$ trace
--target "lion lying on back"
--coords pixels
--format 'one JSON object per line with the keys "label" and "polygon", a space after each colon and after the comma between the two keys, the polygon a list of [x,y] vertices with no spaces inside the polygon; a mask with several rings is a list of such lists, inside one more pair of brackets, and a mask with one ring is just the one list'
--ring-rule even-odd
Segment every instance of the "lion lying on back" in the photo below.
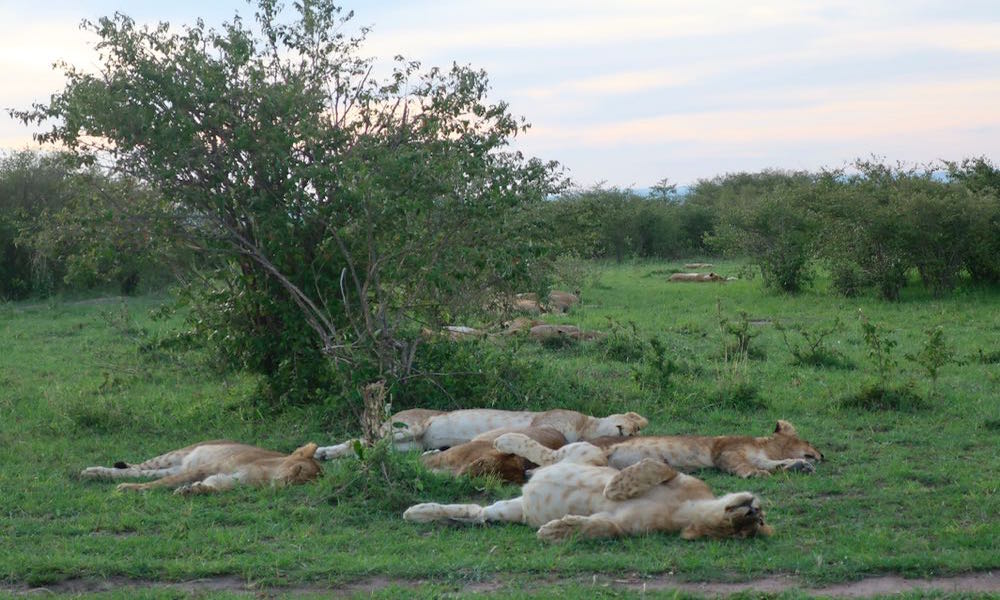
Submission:
{"label": "lion lying on back", "polygon": [[[424,409],[409,409],[395,414],[383,424],[380,432],[383,437],[392,437],[395,449],[402,451],[413,450],[427,450],[448,448],[470,441],[477,436],[495,430],[507,430],[531,427],[544,427],[554,429],[564,436],[567,442],[607,437],[621,438],[634,435],[649,423],[645,418],[633,412],[596,418],[575,411],[558,409],[541,412],[486,409],[467,409],[448,412]],[[356,442],[352,440],[337,445],[318,448],[316,459],[330,459],[351,455]]]}
{"label": "lion lying on back", "polygon": [[627,440],[607,438],[591,441],[606,450],[609,465],[618,468],[623,468],[647,458],[654,458],[665,462],[678,469],[685,470],[713,467],[745,478],[753,476],[765,476],[778,470],[811,472],[815,470],[813,462],[821,460],[824,455],[806,441],[799,438],[796,429],[788,421],[778,420],[773,435],[769,437],[729,436],[648,436]]}
{"label": "lion lying on back", "polygon": [[252,446],[225,440],[213,440],[199,443],[152,458],[139,464],[116,463],[113,468],[96,466],[83,469],[80,477],[113,479],[155,477],[160,479],[146,483],[122,483],[116,487],[120,490],[142,490],[167,486],[178,486],[173,493],[182,494],[206,493],[230,489],[238,484],[263,485],[286,485],[306,483],[320,476],[322,468],[313,457],[317,447],[314,443],[307,444],[288,455]]}
{"label": "lion lying on back", "polygon": [[586,442],[573,443],[553,451],[520,434],[505,434],[494,440],[495,449],[505,453],[512,453],[544,466],[536,470],[522,489],[522,496],[483,507],[475,504],[442,505],[434,503],[417,504],[404,512],[404,519],[415,522],[446,520],[477,523],[500,521],[525,523],[538,528],[538,538],[557,543],[575,536],[585,538],[612,537],[658,531],[679,532],[684,539],[765,536],[773,531],[765,522],[759,500],[749,492],[735,493],[716,498],[703,481],[675,470],[661,461],[649,458],[620,471],[606,465],[605,451]]}

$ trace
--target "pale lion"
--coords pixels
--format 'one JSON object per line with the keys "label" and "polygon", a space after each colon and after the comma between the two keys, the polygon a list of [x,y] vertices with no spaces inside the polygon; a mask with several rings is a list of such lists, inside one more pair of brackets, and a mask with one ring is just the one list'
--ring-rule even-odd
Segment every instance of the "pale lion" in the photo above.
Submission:
{"label": "pale lion", "polygon": [[648,457],[666,462],[676,469],[686,470],[713,467],[742,477],[765,476],[778,470],[811,472],[815,470],[814,463],[823,459],[823,454],[808,442],[800,438],[791,423],[778,419],[773,435],[769,437],[727,436],[647,436],[626,440],[606,438],[591,441],[607,451],[609,465],[618,468],[624,468]]}
{"label": "pale lion", "polygon": [[120,490],[145,490],[157,487],[178,486],[173,493],[180,494],[206,493],[227,490],[239,484],[284,486],[309,482],[320,476],[322,471],[318,462],[313,457],[318,445],[312,443],[302,446],[289,455],[226,440],[213,440],[199,443],[155,457],[138,464],[118,463],[112,468],[96,466],[84,469],[80,475],[85,478],[160,478],[146,483],[121,483],[116,488]]}
{"label": "pale lion", "polygon": [[732,493],[717,498],[703,481],[675,470],[661,461],[649,458],[620,471],[606,465],[605,451],[586,442],[573,443],[553,451],[520,434],[504,434],[493,443],[498,451],[520,455],[540,465],[522,489],[522,496],[485,506],[470,504],[443,505],[434,503],[417,504],[404,512],[404,519],[415,522],[427,522],[443,520],[477,523],[496,521],[519,522],[538,528],[538,538],[555,543],[577,536],[583,538],[613,537],[658,531],[679,532],[684,539],[764,536],[772,534],[772,528],[765,523],[759,500],[749,492]]}
{"label": "pale lion", "polygon": [[[529,427],[545,427],[554,429],[563,435],[568,443],[608,436],[619,438],[633,436],[649,423],[645,418],[633,412],[612,415],[602,418],[595,418],[575,411],[558,409],[541,412],[486,409],[466,409],[447,412],[424,409],[410,409],[395,414],[383,424],[381,431],[383,437],[392,437],[394,448],[401,451],[414,450],[427,450],[448,448],[470,441],[480,434],[501,429],[517,429]],[[319,448],[316,453],[316,459],[330,459],[351,455],[354,451],[355,439],[340,444]]]}

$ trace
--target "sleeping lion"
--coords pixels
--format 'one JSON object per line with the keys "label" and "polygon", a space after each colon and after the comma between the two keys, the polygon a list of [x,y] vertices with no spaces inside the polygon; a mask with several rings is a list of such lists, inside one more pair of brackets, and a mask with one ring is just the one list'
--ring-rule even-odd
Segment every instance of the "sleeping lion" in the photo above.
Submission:
{"label": "sleeping lion", "polygon": [[772,436],[766,437],[734,436],[648,436],[627,440],[604,438],[591,441],[607,451],[608,464],[616,468],[623,468],[647,458],[659,459],[680,470],[690,470],[713,467],[745,478],[753,476],[766,476],[778,470],[811,472],[815,470],[814,463],[823,459],[823,454],[808,442],[800,438],[793,424],[778,419]]}
{"label": "sleeping lion", "polygon": [[765,523],[759,500],[750,492],[741,492],[715,497],[703,481],[677,471],[659,460],[647,459],[621,470],[607,466],[605,451],[586,442],[573,443],[556,450],[550,450],[521,434],[509,433],[498,437],[494,444],[498,451],[519,455],[541,466],[524,486],[520,497],[486,506],[471,504],[444,505],[433,503],[418,504],[404,511],[404,519],[414,522],[451,521],[478,523],[497,521],[524,523],[538,528],[537,536],[543,541],[558,542],[575,537],[595,538],[642,534],[655,531],[679,532],[683,539],[769,536],[773,529]]}
{"label": "sleeping lion", "polygon": [[239,484],[280,486],[305,483],[318,478],[323,470],[313,456],[318,445],[312,443],[302,446],[289,455],[227,440],[214,440],[202,442],[152,458],[139,464],[118,463],[112,468],[96,466],[84,469],[80,475],[84,478],[120,479],[125,478],[160,478],[146,483],[122,483],[117,486],[117,490],[145,490],[157,487],[176,486],[174,494],[210,493],[230,489]]}
{"label": "sleeping lion", "polygon": [[[411,409],[396,413],[383,424],[380,432],[383,437],[392,436],[394,448],[399,451],[444,449],[470,441],[477,436],[495,430],[543,427],[554,429],[564,436],[567,443],[604,437],[623,438],[636,434],[649,423],[645,418],[633,412],[596,418],[575,411],[558,409],[541,412],[486,409],[466,409],[447,412],[427,409]],[[355,439],[340,444],[318,448],[316,458],[321,460],[344,457],[354,453]]]}

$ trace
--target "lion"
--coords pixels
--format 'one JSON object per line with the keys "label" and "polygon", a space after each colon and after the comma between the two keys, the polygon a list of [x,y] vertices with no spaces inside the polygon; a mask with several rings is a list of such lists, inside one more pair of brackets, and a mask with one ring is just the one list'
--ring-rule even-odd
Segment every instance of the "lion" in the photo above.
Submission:
{"label": "lion", "polygon": [[551,290],[548,296],[548,306],[552,312],[564,313],[569,311],[575,304],[579,303],[580,290],[577,290],[573,293],[557,290]]}
{"label": "lion", "polygon": [[[480,434],[499,429],[516,429],[528,427],[547,427],[557,430],[570,442],[608,436],[620,438],[634,435],[649,423],[645,418],[633,412],[597,418],[571,410],[557,409],[541,412],[488,409],[466,409],[447,412],[427,409],[408,409],[395,414],[383,424],[380,433],[384,437],[392,436],[394,448],[399,451],[445,449],[470,441]],[[350,440],[343,443],[317,449],[316,458],[321,460],[337,458],[352,455],[357,440]]]}
{"label": "lion", "polygon": [[507,482],[520,484],[525,481],[527,471],[538,466],[522,456],[501,452],[494,448],[493,441],[502,434],[514,432],[524,434],[548,449],[558,449],[566,444],[566,437],[556,429],[545,427],[531,427],[520,429],[500,429],[484,433],[465,443],[457,445],[443,451],[432,450],[425,452],[421,457],[422,463],[432,471],[450,473],[457,476],[466,475],[471,476],[494,475]]}
{"label": "lion", "polygon": [[774,531],[765,522],[759,499],[750,492],[737,492],[716,498],[704,482],[692,476],[681,473],[659,460],[645,459],[622,470],[607,466],[605,451],[587,442],[572,443],[553,452],[523,434],[509,433],[496,438],[494,445],[498,451],[516,454],[541,465],[524,486],[520,497],[488,505],[424,503],[412,506],[404,512],[404,519],[413,522],[453,521],[479,523],[498,521],[524,523],[538,528],[537,537],[546,542],[559,542],[574,538],[599,538],[641,534],[655,531],[679,532],[683,539],[770,536]]}
{"label": "lion", "polygon": [[668,279],[671,282],[723,282],[727,279],[713,272],[709,273],[676,273],[671,275]]}
{"label": "lion", "polygon": [[227,440],[212,440],[198,443],[160,455],[138,464],[119,462],[112,468],[96,466],[84,469],[80,475],[84,478],[104,478],[108,479],[160,477],[154,481],[143,483],[121,483],[116,489],[142,491],[158,487],[175,486],[174,494],[198,494],[228,490],[240,484],[281,486],[306,483],[319,477],[323,471],[314,456],[318,445],[310,443],[297,449],[289,455]]}
{"label": "lion", "polygon": [[766,476],[778,470],[811,472],[815,470],[814,463],[824,459],[823,454],[808,442],[800,438],[792,423],[778,419],[772,437],[728,436],[647,436],[626,440],[615,438],[596,439],[591,442],[605,449],[610,466],[621,469],[637,463],[646,458],[653,458],[661,460],[680,470],[688,470],[712,467],[746,478],[753,476]]}

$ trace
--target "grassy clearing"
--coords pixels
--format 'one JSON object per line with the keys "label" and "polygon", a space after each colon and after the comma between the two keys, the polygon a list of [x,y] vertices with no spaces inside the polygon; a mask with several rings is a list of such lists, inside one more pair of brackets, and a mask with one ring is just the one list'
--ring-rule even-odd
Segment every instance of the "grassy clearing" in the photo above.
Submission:
{"label": "grassy clearing", "polygon": [[[651,419],[650,433],[769,434],[777,417],[789,420],[829,458],[813,475],[790,474],[746,481],[708,471],[701,475],[719,492],[750,490],[761,495],[777,535],[769,540],[688,542],[666,535],[543,546],[528,527],[511,525],[484,527],[414,526],[400,520],[401,507],[411,500],[485,501],[518,492],[488,481],[455,482],[420,471],[413,456],[399,457],[400,489],[379,497],[380,474],[350,461],[329,464],[320,483],[286,490],[240,490],[214,497],[180,498],[161,491],[138,495],[114,493],[112,484],[77,480],[76,473],[85,466],[146,457],[202,439],[227,437],[289,451],[309,439],[324,443],[355,432],[356,423],[334,422],[321,407],[264,415],[248,400],[256,383],[245,376],[215,372],[197,349],[145,349],[149,341],[179,330],[179,318],[152,321],[149,311],[163,302],[161,297],[77,303],[11,304],[0,306],[0,548],[0,579],[9,584],[41,585],[77,578],[122,578],[166,582],[230,575],[265,586],[332,586],[370,577],[429,580],[428,597],[475,582],[495,581],[523,582],[593,573],[640,576],[671,572],[687,580],[740,580],[787,572],[815,585],[889,572],[918,577],[1000,568],[1000,363],[1000,294],[995,290],[966,289],[947,299],[935,299],[911,286],[898,304],[809,293],[794,297],[767,295],[756,280],[713,284],[669,284],[665,277],[681,263],[604,266],[599,280],[583,290],[583,306],[549,321],[622,333],[618,344],[588,342],[554,350],[523,343],[511,346],[520,356],[543,364],[542,385],[519,390],[531,407],[560,405],[594,413],[637,410]],[[898,343],[891,382],[924,400],[923,405],[889,410],[850,408],[843,401],[879,379],[858,325],[859,310]],[[849,366],[796,366],[773,322],[819,329],[839,317],[845,326],[826,339]],[[904,354],[918,352],[929,328],[940,324],[962,363],[943,366],[935,386]],[[751,359],[736,367],[722,364],[727,338],[718,325],[717,303],[732,321],[744,310],[753,330]],[[627,346],[655,335],[675,366],[666,379]],[[754,390],[753,398],[719,392],[735,381]],[[552,597],[575,596],[571,586],[552,590]],[[733,275],[739,265],[722,263],[714,270]]]}

